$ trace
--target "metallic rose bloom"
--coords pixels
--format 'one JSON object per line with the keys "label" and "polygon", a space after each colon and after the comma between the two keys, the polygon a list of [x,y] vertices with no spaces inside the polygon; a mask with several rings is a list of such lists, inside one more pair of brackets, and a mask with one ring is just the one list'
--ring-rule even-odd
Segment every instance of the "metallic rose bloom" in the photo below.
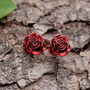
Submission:
{"label": "metallic rose bloom", "polygon": [[57,55],[61,56],[65,56],[71,49],[71,48],[68,41],[67,37],[59,35],[55,35],[55,37],[50,40],[50,44],[49,51],[52,55],[56,55],[57,57]]}
{"label": "metallic rose bloom", "polygon": [[42,36],[35,33],[32,33],[28,35],[24,38],[23,48],[25,51],[26,52],[29,54],[32,54],[37,55],[41,53],[42,51],[46,49],[46,44],[44,42],[45,40]]}

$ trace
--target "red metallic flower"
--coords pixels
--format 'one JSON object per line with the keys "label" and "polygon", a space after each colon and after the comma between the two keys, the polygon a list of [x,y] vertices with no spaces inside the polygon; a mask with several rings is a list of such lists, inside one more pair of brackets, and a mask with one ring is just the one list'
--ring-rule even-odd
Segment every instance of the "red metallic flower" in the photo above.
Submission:
{"label": "red metallic flower", "polygon": [[71,49],[71,48],[68,41],[67,37],[59,35],[55,35],[55,37],[50,40],[50,44],[49,51],[52,55],[56,55],[57,57],[57,55],[61,56],[65,56]]}
{"label": "red metallic flower", "polygon": [[37,55],[41,53],[42,51],[46,49],[46,46],[44,42],[45,40],[42,36],[35,33],[30,33],[32,34],[27,35],[24,40],[23,47],[23,48],[28,54],[32,54]]}

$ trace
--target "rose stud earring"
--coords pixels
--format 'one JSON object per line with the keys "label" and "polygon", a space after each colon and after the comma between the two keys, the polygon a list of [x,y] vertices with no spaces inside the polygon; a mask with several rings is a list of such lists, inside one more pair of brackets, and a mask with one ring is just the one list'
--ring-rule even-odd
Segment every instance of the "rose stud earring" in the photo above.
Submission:
{"label": "rose stud earring", "polygon": [[42,36],[35,33],[30,33],[32,34],[27,35],[24,40],[23,47],[23,48],[25,51],[26,52],[29,54],[32,54],[37,55],[41,53],[42,51],[46,49],[46,44],[44,42],[45,40]]}
{"label": "rose stud earring", "polygon": [[50,44],[49,51],[52,55],[56,55],[57,57],[57,55],[61,56],[65,56],[71,49],[70,44],[69,46],[69,42],[67,38],[67,37],[59,35],[55,35],[55,37],[50,40]]}

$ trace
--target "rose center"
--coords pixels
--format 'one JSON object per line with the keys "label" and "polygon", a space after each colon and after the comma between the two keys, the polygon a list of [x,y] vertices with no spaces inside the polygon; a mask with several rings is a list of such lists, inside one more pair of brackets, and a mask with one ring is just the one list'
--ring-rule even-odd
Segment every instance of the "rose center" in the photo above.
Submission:
{"label": "rose center", "polygon": [[64,52],[62,51],[66,50],[67,46],[66,48],[66,42],[65,44],[64,40],[56,39],[54,43],[55,43],[54,47],[56,52]]}
{"label": "rose center", "polygon": [[29,48],[33,49],[31,50],[36,50],[37,51],[41,44],[38,40],[37,38],[32,38],[30,39]]}

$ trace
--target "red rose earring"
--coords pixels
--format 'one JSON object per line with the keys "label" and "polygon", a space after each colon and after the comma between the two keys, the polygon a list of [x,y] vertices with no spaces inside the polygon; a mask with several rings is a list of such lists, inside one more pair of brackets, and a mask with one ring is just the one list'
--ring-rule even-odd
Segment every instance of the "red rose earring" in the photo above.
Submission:
{"label": "red rose earring", "polygon": [[71,47],[70,47],[68,39],[64,36],[59,35],[55,35],[55,37],[50,40],[50,44],[49,51],[52,55],[56,55],[57,57],[57,55],[61,56],[65,56],[71,49]]}
{"label": "red rose earring", "polygon": [[41,53],[42,52],[44,52],[42,51],[46,49],[46,44],[44,42],[45,40],[42,36],[35,33],[30,33],[32,34],[27,35],[24,40],[23,47],[23,48],[25,51],[26,52],[29,54],[32,54],[37,55]]}
{"label": "red rose earring", "polygon": [[[30,33],[32,34],[27,35],[24,40],[23,47],[24,51],[28,53],[28,54],[32,54],[37,55],[43,52],[44,49],[45,51],[46,47],[45,40],[42,36],[35,33]],[[50,44],[48,48],[48,49],[50,53],[51,54],[57,56],[65,56],[71,49],[71,47],[70,47],[68,39],[64,36],[59,35],[55,35],[55,37],[50,40]]]}

